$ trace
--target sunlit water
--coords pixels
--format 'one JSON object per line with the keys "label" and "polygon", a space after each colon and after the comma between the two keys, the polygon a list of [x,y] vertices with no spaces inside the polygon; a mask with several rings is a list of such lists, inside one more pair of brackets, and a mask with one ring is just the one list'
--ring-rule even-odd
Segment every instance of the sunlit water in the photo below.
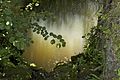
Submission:
{"label": "sunlit water", "polygon": [[48,33],[49,32],[53,32],[53,33],[62,35],[66,42],[66,47],[62,48],[57,48],[56,45],[52,45],[50,44],[50,40],[45,41],[42,36],[35,33],[32,33],[32,37],[34,42],[31,46],[27,48],[24,55],[23,56],[31,62],[35,63],[37,66],[42,67],[48,71],[52,70],[55,66],[55,62],[56,63],[60,61],[66,61],[70,60],[70,57],[74,55],[78,54],[78,53],[83,51],[83,47],[85,42],[83,38],[82,37],[84,34],[89,32],[91,27],[97,24],[97,17],[94,12],[94,9],[90,16],[82,15],[78,14],[71,16],[70,15],[66,17],[66,21],[65,21],[61,19],[60,20],[59,26],[58,23],[53,23],[52,25],[45,23],[47,22],[41,21],[40,20],[39,25],[47,26]]}

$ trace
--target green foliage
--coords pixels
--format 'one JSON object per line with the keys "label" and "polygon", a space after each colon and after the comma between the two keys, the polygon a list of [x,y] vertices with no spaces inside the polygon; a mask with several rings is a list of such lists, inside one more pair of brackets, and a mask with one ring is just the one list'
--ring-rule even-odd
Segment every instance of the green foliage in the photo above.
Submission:
{"label": "green foliage", "polygon": [[[118,58],[120,57],[119,52],[120,54],[120,37],[119,33],[120,33],[119,29],[120,25],[119,16],[120,16],[119,12],[120,6],[119,1],[115,0],[111,8],[107,7],[102,7],[102,10],[100,7],[100,12],[99,10],[100,15],[98,15],[98,25],[92,28],[90,32],[86,35],[82,37],[86,39],[86,44],[84,47],[84,52],[70,58],[72,60],[65,63],[63,62],[59,62],[56,66],[52,72],[48,73],[46,71],[39,69],[32,69],[34,68],[29,65],[29,63],[24,62],[24,61],[21,56],[23,53],[26,47],[31,44],[32,41],[30,36],[29,35],[31,29],[38,34],[42,35],[45,41],[46,40],[51,39],[50,42],[51,44],[55,44],[58,48],[67,46],[65,41],[61,35],[57,35],[52,32],[48,32],[46,28],[46,27],[38,25],[39,18],[45,20],[52,19],[53,15],[49,11],[53,12],[52,8],[60,2],[61,1],[53,0],[24,0],[26,1],[20,0],[1,0],[0,3],[0,79],[5,80],[9,79],[10,80],[27,80],[31,79],[42,80],[51,80],[49,79],[56,80],[101,80],[102,75],[104,71],[103,67],[105,66],[105,58],[104,60],[105,54],[104,56],[105,52],[109,46],[110,45],[106,43],[108,39],[112,39],[112,43],[113,49]],[[69,0],[69,4],[67,0],[66,0],[64,4],[59,4],[59,6],[63,5],[64,7],[63,8],[66,8],[66,11],[72,11],[73,9],[71,8],[67,9],[66,6],[72,7],[74,8],[72,4],[79,2],[77,1]],[[53,14],[57,14],[60,10],[61,14],[63,13],[67,13],[62,8],[56,7],[54,11],[57,12]],[[119,67],[117,71],[118,72],[118,76],[120,76],[119,73]],[[106,5],[106,1],[101,5]],[[100,1],[96,0],[94,0],[98,2]],[[32,22],[35,20],[37,22]],[[50,8],[49,4],[51,4]],[[81,1],[84,2],[84,0]],[[64,2],[63,0],[62,3]]]}
{"label": "green foliage", "polygon": [[[39,18],[47,18],[48,14],[49,16],[48,12],[41,12],[37,13],[32,9],[35,7],[39,6],[39,1],[35,0],[26,4],[25,1],[19,0],[1,0],[0,3],[0,79],[18,80],[27,80],[31,78],[31,73],[29,67],[22,61],[24,61],[21,56],[23,53],[26,47],[30,45],[32,41],[31,39],[30,32],[31,29],[38,34],[42,35],[46,40],[47,40],[49,36],[50,36],[45,27],[43,27],[37,24],[38,23],[33,23],[33,20],[37,20]],[[58,42],[62,44],[62,42],[60,42],[61,37],[59,40],[58,38]],[[54,38],[54,36],[52,34],[51,36],[53,36],[52,38]],[[58,35],[53,34],[56,36]],[[56,43],[57,46],[57,41]],[[55,39],[57,40],[57,38]],[[64,42],[65,44],[65,41]],[[53,42],[52,43],[53,45]]]}
{"label": "green foliage", "polygon": [[55,80],[77,80],[77,69],[76,71],[77,67],[78,66],[71,64],[73,63],[67,63],[59,62],[56,66],[56,67],[52,73],[53,73],[54,77]]}
{"label": "green foliage", "polygon": [[32,26],[33,24],[32,29],[33,27],[33,32],[37,32],[35,33],[42,35],[44,38],[44,40],[48,40],[50,37],[54,38],[50,40],[51,45],[52,44],[56,44],[57,49],[58,48],[65,47],[66,46],[66,42],[64,40],[61,35],[57,35],[52,32],[48,33],[48,30],[47,32],[46,27],[39,26],[38,23],[33,23]]}

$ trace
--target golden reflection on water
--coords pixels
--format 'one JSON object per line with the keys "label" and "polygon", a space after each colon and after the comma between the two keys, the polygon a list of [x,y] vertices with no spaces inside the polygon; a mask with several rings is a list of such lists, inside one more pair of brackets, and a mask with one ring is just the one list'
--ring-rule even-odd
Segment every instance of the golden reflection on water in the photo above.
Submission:
{"label": "golden reflection on water", "polygon": [[[70,47],[71,42],[68,42],[71,40],[68,40],[66,41],[67,43],[66,47],[62,48],[57,48],[56,45],[54,45],[50,44],[50,41],[46,41],[39,35],[35,33],[33,33],[33,39],[34,43],[32,44],[31,45],[31,46],[27,48],[25,53],[23,54],[25,54],[24,57],[30,61],[35,63],[36,65],[44,67],[45,69],[49,71],[50,70],[54,67],[56,62],[59,61],[65,61],[69,59],[71,59],[69,58],[73,55],[75,55],[75,51],[78,51],[79,53],[79,49],[81,51],[82,49],[80,48],[80,44],[79,40],[74,40],[74,42],[72,42],[74,45],[74,46],[71,45]],[[74,39],[74,36],[73,37]]]}
{"label": "golden reflection on water", "polygon": [[[42,36],[35,33],[32,33],[32,37],[34,42],[31,46],[27,48],[23,56],[25,57],[25,59],[29,60],[31,62],[35,63],[37,66],[42,67],[48,71],[49,71],[55,67],[55,63],[59,61],[67,61],[72,56],[78,54],[78,53],[83,51],[83,49],[84,41],[82,37],[84,34],[84,30],[85,32],[84,27],[85,29],[84,22],[82,21],[86,21],[84,19],[84,17],[75,16],[73,17],[68,18],[68,21],[70,22],[64,23],[64,22],[59,26],[58,26],[55,24],[54,24],[49,27],[48,26],[48,31],[51,31],[55,33],[56,34],[61,34],[65,40],[67,44],[66,47],[62,48],[58,48],[54,45],[52,45],[50,44],[50,40],[45,41]],[[92,24],[91,23],[90,21],[89,23],[88,28],[90,28]],[[93,22],[96,21],[95,19]]]}

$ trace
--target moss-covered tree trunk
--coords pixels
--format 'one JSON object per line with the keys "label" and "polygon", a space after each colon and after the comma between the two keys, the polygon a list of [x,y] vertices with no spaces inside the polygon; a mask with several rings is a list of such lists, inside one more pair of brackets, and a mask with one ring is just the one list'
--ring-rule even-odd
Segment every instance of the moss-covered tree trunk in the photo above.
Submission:
{"label": "moss-covered tree trunk", "polygon": [[[103,80],[113,80],[114,77],[115,79],[116,72],[115,74],[115,70],[117,67],[117,58],[115,54],[114,45],[113,40],[114,40],[110,34],[113,32],[113,28],[112,30],[113,26],[112,23],[113,17],[112,17],[109,15],[108,15],[113,8],[113,6],[114,0],[102,0],[103,4],[103,9],[101,13],[101,16],[99,16],[98,21],[98,25],[99,25],[103,28],[107,27],[106,28],[111,32],[104,35],[105,39],[104,50],[104,55],[103,53],[104,58],[104,62],[103,75]],[[103,18],[104,17],[106,18]]]}

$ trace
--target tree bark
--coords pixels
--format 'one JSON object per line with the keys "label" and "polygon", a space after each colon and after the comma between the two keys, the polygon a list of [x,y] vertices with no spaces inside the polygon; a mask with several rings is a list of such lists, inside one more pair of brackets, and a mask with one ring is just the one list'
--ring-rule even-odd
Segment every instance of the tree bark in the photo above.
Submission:
{"label": "tree bark", "polygon": [[[103,76],[103,80],[113,80],[114,77],[115,79],[116,72],[115,74],[115,70],[117,67],[117,59],[115,55],[115,53],[113,47],[114,43],[113,45],[113,41],[112,36],[111,38],[110,36],[106,38],[105,43],[106,48],[105,48],[104,52],[103,56],[104,54],[104,61]],[[112,8],[112,4],[114,0],[103,0],[103,9],[101,17],[102,16],[103,16],[108,13],[109,13],[109,12]],[[103,22],[107,22],[107,25],[110,25],[108,26],[110,31],[112,30],[112,25],[111,24],[112,22],[105,21],[108,19],[104,20],[102,18],[101,20],[99,16],[98,21],[99,21],[98,24],[99,25]],[[102,24],[102,27],[106,27],[106,25]],[[107,18],[111,19],[111,17],[109,17]]]}

